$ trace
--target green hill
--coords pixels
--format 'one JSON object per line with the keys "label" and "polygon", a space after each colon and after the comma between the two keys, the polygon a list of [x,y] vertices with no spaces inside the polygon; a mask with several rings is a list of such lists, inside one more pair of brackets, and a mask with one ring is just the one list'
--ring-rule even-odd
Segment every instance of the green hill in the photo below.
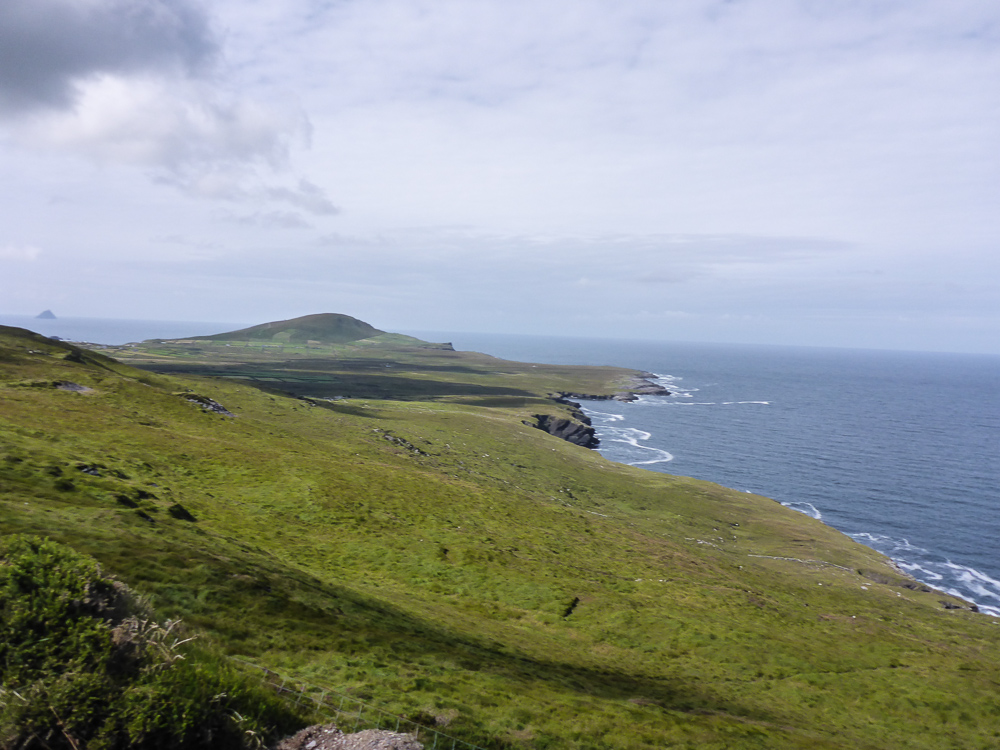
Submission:
{"label": "green hill", "polygon": [[271,342],[278,343],[306,343],[312,341],[325,344],[342,344],[370,338],[385,333],[362,321],[346,315],[331,313],[323,313],[304,316],[288,320],[271,322],[231,332],[195,338],[202,340]]}
{"label": "green hill", "polygon": [[[614,393],[631,373],[613,368],[548,368],[455,352],[359,346],[347,371],[294,352],[290,359],[216,344],[150,345],[143,356],[176,366],[173,375],[150,372],[15,329],[0,328],[0,508],[3,534],[43,535],[93,557],[151,603],[162,617],[181,618],[205,649],[245,660],[443,727],[450,734],[488,748],[879,748],[990,748],[1000,739],[1000,641],[995,620],[959,607],[964,603],[907,579],[876,552],[774,501],[705,482],[617,465],[528,425],[539,411],[565,417],[572,409],[547,397],[552,392]],[[366,370],[373,379],[395,369],[380,392],[403,387],[407,398],[305,398],[280,393],[295,376],[334,394],[345,371],[361,390]],[[202,371],[222,355],[236,357],[225,366],[257,368],[223,378],[176,374],[183,366]]]}

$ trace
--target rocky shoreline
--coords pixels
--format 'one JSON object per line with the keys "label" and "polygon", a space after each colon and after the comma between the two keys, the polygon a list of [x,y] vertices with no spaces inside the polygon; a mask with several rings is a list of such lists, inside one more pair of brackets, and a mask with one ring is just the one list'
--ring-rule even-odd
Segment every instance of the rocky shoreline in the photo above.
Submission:
{"label": "rocky shoreline", "polygon": [[571,407],[569,418],[543,414],[532,414],[534,422],[525,421],[524,423],[572,443],[595,450],[600,444],[590,419],[582,410],[581,404],[573,399],[592,400],[612,400],[622,402],[633,402],[643,395],[670,396],[671,392],[653,381],[659,376],[648,372],[639,372],[628,380],[625,389],[610,395],[606,394],[597,395],[568,392],[559,392],[547,394],[554,402]]}
{"label": "rocky shoreline", "polygon": [[627,380],[625,388],[612,394],[587,394],[568,392],[558,392],[549,396],[558,402],[565,403],[571,399],[596,400],[612,400],[622,402],[629,402],[636,401],[642,395],[668,396],[672,393],[663,386],[654,382],[658,377],[655,373],[645,372],[640,372]]}

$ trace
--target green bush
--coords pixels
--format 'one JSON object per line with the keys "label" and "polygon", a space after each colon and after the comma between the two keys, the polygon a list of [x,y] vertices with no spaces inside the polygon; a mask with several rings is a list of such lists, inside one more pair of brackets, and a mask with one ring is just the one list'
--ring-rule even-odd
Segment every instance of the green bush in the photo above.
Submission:
{"label": "green bush", "polygon": [[0,548],[0,748],[26,750],[37,748],[83,750],[219,748],[223,750],[256,747],[303,725],[278,698],[239,673],[230,663],[194,646],[180,632],[177,622],[156,623],[149,606],[121,583],[103,575],[97,563],[67,547],[45,540],[15,535]]}

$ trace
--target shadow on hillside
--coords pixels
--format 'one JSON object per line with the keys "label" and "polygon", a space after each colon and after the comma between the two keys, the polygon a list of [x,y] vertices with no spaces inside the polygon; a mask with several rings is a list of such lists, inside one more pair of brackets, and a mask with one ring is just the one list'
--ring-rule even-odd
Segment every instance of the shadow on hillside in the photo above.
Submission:
{"label": "shadow on hillside", "polygon": [[[485,672],[507,679],[521,691],[529,693],[533,684],[619,702],[637,701],[667,709],[687,711],[719,708],[710,694],[700,692],[695,684],[665,675],[659,679],[639,674],[630,674],[610,663],[602,669],[528,655],[499,643],[458,633],[421,619],[382,602],[376,602],[347,589],[323,583],[299,573],[295,578],[300,585],[320,595],[337,600],[340,608],[340,625],[355,628],[362,644],[404,665],[450,662],[450,668],[458,671]],[[321,609],[314,609],[310,618],[317,628],[324,629],[329,625],[329,614]],[[739,708],[729,705],[726,711],[740,713]]]}
{"label": "shadow on hillside", "polygon": [[397,369],[405,372],[454,373],[477,375],[487,374],[486,369],[456,364],[432,364],[419,362],[391,360],[375,358],[350,358],[318,359],[296,359],[274,364],[281,369],[298,370],[309,370],[318,372],[331,371],[341,372],[346,371],[371,373],[391,369]]}
{"label": "shadow on hillside", "polygon": [[537,407],[553,405],[550,400],[541,398],[537,394],[533,394],[529,397],[521,396],[510,396],[460,397],[448,399],[450,403],[474,406],[502,408],[527,408],[532,405]]}
{"label": "shadow on hillside", "polygon": [[335,381],[312,380],[304,381],[282,380],[280,387],[297,395],[342,396],[350,398],[361,398],[395,400],[434,400],[447,397],[462,396],[489,397],[517,397],[521,399],[535,397],[530,391],[500,386],[491,386],[468,383],[427,380],[374,373],[363,376],[338,376]]}
{"label": "shadow on hillside", "polygon": [[[684,711],[724,710],[715,698],[690,679],[629,673],[609,659],[602,668],[528,654],[493,639],[458,632],[342,585],[324,582],[266,550],[238,538],[222,538],[194,528],[167,537],[138,526],[123,538],[121,526],[80,525],[75,518],[39,518],[19,510],[11,515],[9,532],[45,535],[98,559],[105,569],[151,599],[162,617],[181,617],[189,627],[204,629],[229,653],[252,657],[270,653],[272,659],[291,654],[321,653],[334,649],[362,657],[362,662],[394,665],[399,672],[436,674],[442,667],[459,675],[454,685],[463,685],[462,673],[483,673],[497,677],[521,694],[530,694],[534,684],[544,691],[562,691],[570,701],[576,696],[595,697],[615,702]],[[727,713],[745,717],[756,713],[729,702],[723,707]]]}
{"label": "shadow on hillside", "polygon": [[435,400],[447,397],[500,397],[537,398],[537,394],[522,389],[443,380],[433,380],[386,373],[386,368],[376,368],[364,373],[338,372],[301,374],[277,368],[252,365],[186,366],[181,364],[142,365],[145,370],[163,374],[181,374],[212,377],[224,377],[268,390],[278,390],[297,396],[361,398],[384,400]]}
{"label": "shadow on hillside", "polygon": [[382,419],[383,417],[375,410],[352,405],[347,403],[323,401],[314,401],[315,406],[329,410],[337,413],[372,419]]}
{"label": "shadow on hillside", "polygon": [[[236,562],[221,549],[219,558],[197,549],[181,550],[176,547],[157,553],[161,567],[173,567],[178,572],[212,570],[213,582],[172,580],[171,591],[187,591],[183,605],[185,621],[218,632],[231,649],[243,654],[277,647],[280,652],[315,650],[318,644],[339,643],[339,647],[366,654],[371,660],[394,662],[410,671],[443,663],[455,671],[484,672],[509,680],[520,691],[530,691],[530,683],[614,701],[631,702],[673,710],[696,711],[719,708],[715,700],[688,680],[628,673],[610,663],[603,669],[527,655],[503,644],[455,632],[339,585],[325,583],[300,570],[292,569],[265,554],[241,550],[244,563]],[[130,581],[140,590],[159,588],[155,581],[143,581],[139,571]],[[216,589],[212,596],[189,599],[189,591],[201,591],[207,586]],[[165,605],[173,597],[166,591],[156,597]],[[739,708],[728,703],[725,711],[745,715]],[[227,622],[223,613],[227,610],[237,618]]]}

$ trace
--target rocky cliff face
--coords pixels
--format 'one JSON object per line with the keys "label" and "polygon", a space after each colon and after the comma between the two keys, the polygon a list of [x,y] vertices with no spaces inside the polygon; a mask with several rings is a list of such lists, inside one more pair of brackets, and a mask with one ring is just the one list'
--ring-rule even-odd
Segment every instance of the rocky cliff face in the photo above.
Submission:
{"label": "rocky cliff face", "polygon": [[594,395],[566,392],[549,393],[548,397],[556,403],[570,407],[569,418],[540,414],[533,415],[534,422],[523,422],[575,444],[590,448],[596,448],[600,444],[590,420],[582,410],[581,404],[570,399],[633,401],[638,399],[640,395],[671,395],[667,389],[653,381],[658,377],[654,373],[640,372],[627,383],[627,389],[611,395]]}
{"label": "rocky cliff face", "polygon": [[549,394],[552,399],[560,403],[568,404],[580,406],[568,399],[600,400],[612,400],[624,402],[636,401],[640,395],[646,395],[669,396],[671,391],[653,381],[658,377],[655,373],[642,372],[628,380],[625,389],[610,395],[598,395],[567,392],[561,392]]}
{"label": "rocky cliff face", "polygon": [[525,421],[525,424],[535,427],[574,444],[589,448],[595,448],[599,445],[599,441],[595,436],[595,430],[589,423],[589,418],[586,424],[575,420],[549,415],[538,414],[533,416],[534,422]]}
{"label": "rocky cliff face", "polygon": [[534,422],[524,422],[535,427],[574,444],[589,448],[596,448],[600,442],[596,436],[590,418],[583,412],[579,403],[567,399],[564,394],[554,395],[553,400],[557,403],[570,406],[569,417],[562,417],[544,414],[533,415]]}

